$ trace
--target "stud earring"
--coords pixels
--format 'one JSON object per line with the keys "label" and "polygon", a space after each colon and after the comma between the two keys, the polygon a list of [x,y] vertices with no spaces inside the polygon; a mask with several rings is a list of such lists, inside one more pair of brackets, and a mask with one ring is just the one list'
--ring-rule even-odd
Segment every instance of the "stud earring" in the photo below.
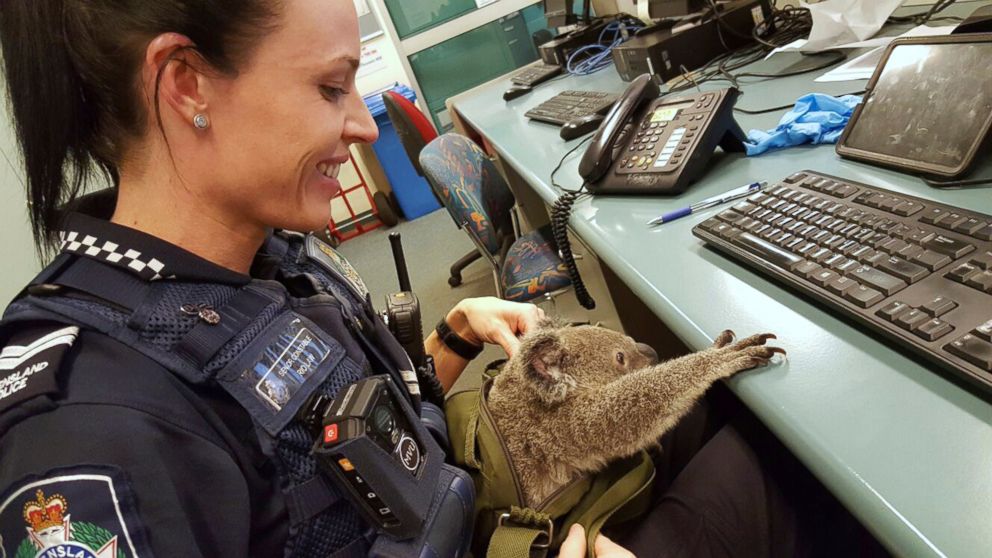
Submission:
{"label": "stud earring", "polygon": [[197,113],[193,118],[193,124],[195,128],[200,129],[205,129],[209,127],[209,121],[206,115],[202,113]]}

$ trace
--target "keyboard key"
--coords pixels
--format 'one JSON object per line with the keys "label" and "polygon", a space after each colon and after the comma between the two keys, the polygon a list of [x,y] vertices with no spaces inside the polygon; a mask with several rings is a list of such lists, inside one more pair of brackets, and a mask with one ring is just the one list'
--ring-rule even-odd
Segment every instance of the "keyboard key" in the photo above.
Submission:
{"label": "keyboard key", "polygon": [[992,343],[987,342],[971,334],[967,334],[961,338],[945,346],[944,349],[953,354],[987,371],[992,371]]}
{"label": "keyboard key", "polygon": [[950,324],[939,319],[934,318],[923,322],[916,326],[913,332],[918,336],[929,342],[934,341],[952,332],[955,329]]}
{"label": "keyboard key", "polygon": [[885,297],[882,293],[872,288],[861,285],[848,290],[844,294],[844,298],[849,301],[862,308],[867,308],[883,300]]}
{"label": "keyboard key", "polygon": [[986,270],[992,269],[992,252],[987,251],[982,253],[973,255],[970,260],[969,263],[979,268]]}
{"label": "keyboard key", "polygon": [[947,278],[960,283],[965,283],[972,274],[979,272],[978,267],[965,263],[967,264],[962,264],[952,270],[945,275]]}
{"label": "keyboard key", "polygon": [[915,214],[918,212],[923,210],[923,206],[920,202],[907,200],[893,208],[893,212],[901,216],[910,216]]}
{"label": "keyboard key", "polygon": [[936,224],[942,219],[950,213],[940,208],[932,208],[923,213],[919,220],[928,224]]}
{"label": "keyboard key", "polygon": [[928,271],[922,267],[897,257],[892,257],[879,263],[878,267],[911,284],[929,275]]}
{"label": "keyboard key", "polygon": [[805,260],[795,265],[792,269],[793,273],[802,277],[807,278],[821,269],[821,266],[813,262]]}
{"label": "keyboard key", "polygon": [[916,327],[929,319],[929,316],[920,310],[916,309],[913,309],[900,315],[895,320],[895,324],[904,329],[911,331]]}
{"label": "keyboard key", "polygon": [[882,250],[891,254],[895,254],[904,248],[910,245],[904,241],[897,238],[894,238],[882,244],[879,248]]}
{"label": "keyboard key", "polygon": [[937,223],[936,224],[940,227],[950,230],[954,230],[959,225],[963,223],[967,220],[967,217],[958,213],[951,212]]}
{"label": "keyboard key", "polygon": [[969,253],[975,249],[974,245],[968,244],[942,235],[938,235],[922,244],[924,248],[947,255],[954,259],[961,257]]}
{"label": "keyboard key", "polygon": [[875,255],[876,251],[870,247],[866,246],[862,246],[853,252],[852,251],[851,256],[863,262]]}
{"label": "keyboard key", "polygon": [[939,317],[956,308],[959,305],[954,301],[944,296],[938,296],[920,308],[922,310],[932,317]]}
{"label": "keyboard key", "polygon": [[821,269],[809,277],[810,281],[824,288],[827,284],[840,277],[836,272],[828,269]]}
{"label": "keyboard key", "polygon": [[992,240],[992,224],[991,224],[973,233],[972,236],[981,240],[987,241]]}
{"label": "keyboard key", "polygon": [[745,232],[735,237],[732,242],[755,254],[773,264],[788,270],[792,270],[797,265],[805,261],[803,258],[782,249],[749,233]]}
{"label": "keyboard key", "polygon": [[924,249],[917,245],[907,245],[906,247],[898,251],[897,255],[905,259],[909,259],[910,260],[914,257],[923,253]]}
{"label": "keyboard key", "polygon": [[992,294],[992,271],[982,271],[984,272],[977,273],[973,275],[966,280],[965,284],[988,293]]}
{"label": "keyboard key", "polygon": [[820,247],[808,255],[807,258],[821,264],[834,255],[828,248]]}
{"label": "keyboard key", "polygon": [[989,224],[976,218],[968,218],[968,219],[954,227],[953,230],[964,234],[971,235],[979,230],[980,230]]}
{"label": "keyboard key", "polygon": [[847,277],[839,276],[826,285],[828,289],[835,294],[843,296],[845,292],[860,285],[855,281]]}
{"label": "keyboard key", "polygon": [[951,263],[952,259],[946,256],[946,255],[927,250],[911,258],[913,261],[922,265],[931,271],[935,271],[945,265]]}
{"label": "keyboard key", "polygon": [[853,271],[850,276],[860,283],[871,287],[883,292],[886,296],[890,296],[903,289],[907,286],[906,282],[889,274],[869,266],[861,266]]}
{"label": "keyboard key", "polygon": [[974,330],[973,329],[972,334],[977,336],[987,341],[992,341],[992,319],[991,319],[980,325]]}
{"label": "keyboard key", "polygon": [[910,310],[911,306],[904,302],[900,301],[894,301],[889,303],[877,311],[876,314],[886,320],[892,322],[901,314]]}

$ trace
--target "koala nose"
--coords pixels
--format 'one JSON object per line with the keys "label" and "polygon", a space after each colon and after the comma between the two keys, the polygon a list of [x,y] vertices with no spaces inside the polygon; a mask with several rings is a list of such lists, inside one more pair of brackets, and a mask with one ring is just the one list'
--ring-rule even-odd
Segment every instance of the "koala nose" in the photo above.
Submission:
{"label": "koala nose", "polygon": [[646,344],[642,343],[637,343],[636,346],[638,351],[643,355],[649,360],[650,364],[656,364],[658,361],[658,356],[656,352],[653,348]]}

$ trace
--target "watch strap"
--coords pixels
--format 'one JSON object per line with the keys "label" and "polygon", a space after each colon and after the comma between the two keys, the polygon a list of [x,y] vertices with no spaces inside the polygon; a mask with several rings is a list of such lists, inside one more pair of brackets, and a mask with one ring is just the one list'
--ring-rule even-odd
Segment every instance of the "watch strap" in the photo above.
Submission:
{"label": "watch strap", "polygon": [[455,353],[466,360],[471,360],[475,358],[482,352],[483,348],[467,341],[452,330],[443,317],[438,323],[435,330],[440,340],[450,349]]}

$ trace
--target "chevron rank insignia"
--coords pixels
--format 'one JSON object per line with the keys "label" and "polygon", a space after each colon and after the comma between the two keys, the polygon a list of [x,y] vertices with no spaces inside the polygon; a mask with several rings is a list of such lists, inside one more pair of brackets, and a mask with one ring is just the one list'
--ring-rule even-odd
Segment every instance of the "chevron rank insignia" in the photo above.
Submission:
{"label": "chevron rank insignia", "polygon": [[49,326],[44,328],[32,327],[13,335],[0,353],[0,411],[10,408],[18,403],[42,394],[58,392],[56,374],[62,359],[77,337],[80,328],[74,326],[64,327]]}

